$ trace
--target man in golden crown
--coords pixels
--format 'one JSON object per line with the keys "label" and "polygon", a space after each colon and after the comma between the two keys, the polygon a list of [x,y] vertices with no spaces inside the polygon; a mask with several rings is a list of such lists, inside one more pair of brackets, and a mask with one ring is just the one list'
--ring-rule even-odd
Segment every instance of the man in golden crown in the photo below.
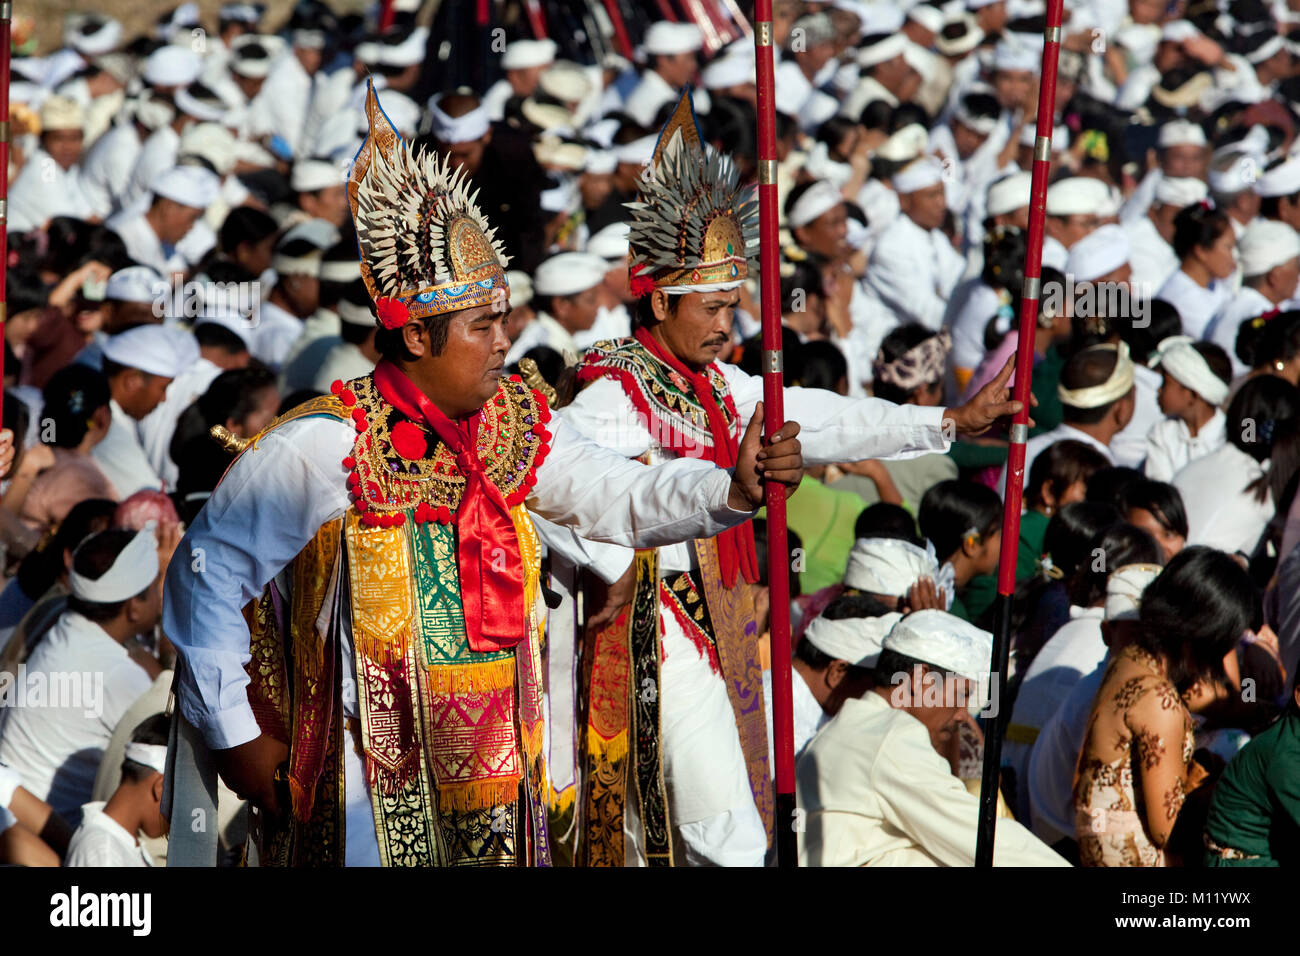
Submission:
{"label": "man in golden crown", "polygon": [[[630,608],[588,640],[580,693],[585,705],[577,859],[586,865],[763,865],[774,821],[752,589],[759,576],[752,526],[746,523],[687,543],[635,551],[624,580],[632,585]],[[638,297],[634,337],[595,344],[578,367],[582,392],[559,413],[568,423],[610,449],[651,464],[693,457],[729,467],[736,462],[743,426],[761,401],[763,381],[717,359],[732,343],[732,316],[757,243],[757,202],[740,185],[732,160],[702,142],[687,91],[662,131],[636,203],[629,203],[631,289]],[[821,389],[786,388],[785,407],[800,424],[803,457],[808,464],[908,457],[945,450],[957,433],[978,433],[1021,406],[1006,399],[1010,365],[967,405],[952,409],[899,406],[873,398],[849,399]]]}
{"label": "man in golden crown", "polygon": [[[503,257],[461,174],[433,155],[413,154],[385,118],[372,89],[365,101],[371,132],[354,162],[348,187],[365,281],[377,305],[379,363],[372,375],[346,382],[275,421],[244,449],[191,527],[165,589],[165,628],[179,651],[178,711],[206,745],[225,784],[257,807],[259,861],[284,865],[548,865],[543,692],[539,660],[542,607],[535,513],[592,541],[647,548],[717,534],[748,519],[761,501],[758,421],[751,422],[731,474],[711,461],[676,461],[652,469],[602,448],[550,416],[544,396],[502,372],[509,341],[502,326],[508,309]],[[802,470],[795,425],[789,422],[763,451],[764,474],[793,488]]]}

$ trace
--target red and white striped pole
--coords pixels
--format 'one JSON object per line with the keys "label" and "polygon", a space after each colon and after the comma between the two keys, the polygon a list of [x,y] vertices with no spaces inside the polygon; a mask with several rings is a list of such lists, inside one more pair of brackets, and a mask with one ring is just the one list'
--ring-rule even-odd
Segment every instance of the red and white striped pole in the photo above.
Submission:
{"label": "red and white striped pole", "polygon": [[[1051,141],[1054,119],[1063,0],[1048,0],[1033,160],[1028,239],[1021,304],[1013,399],[1021,403],[1021,410],[1013,418],[1008,459],[1001,546],[997,579],[996,618],[990,680],[997,682],[996,701],[1005,702],[1010,642],[1010,624],[1016,572],[1030,404],[1030,389],[1041,282],[1041,266],[1046,196],[1050,169]],[[980,814],[975,860],[976,867],[992,867],[1003,734],[1007,715],[999,714],[991,719],[986,733],[980,800]]]}
{"label": "red and white striped pole", "polygon": [[[760,250],[760,287],[765,437],[774,434],[784,422],[782,332],[779,281],[778,210],[772,0],[757,0],[754,29],[756,60]],[[797,822],[795,799],[790,622],[789,565],[785,492],[782,484],[765,482],[768,546],[768,583],[770,594],[770,635],[776,792],[774,827],[778,866],[797,867]]]}

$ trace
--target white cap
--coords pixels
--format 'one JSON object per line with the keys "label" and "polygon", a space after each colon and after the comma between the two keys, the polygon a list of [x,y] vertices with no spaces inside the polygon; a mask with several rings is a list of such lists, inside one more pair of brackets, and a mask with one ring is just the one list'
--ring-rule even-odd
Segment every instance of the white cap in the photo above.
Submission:
{"label": "white cap", "polygon": [[209,170],[196,166],[176,166],[159,172],[149,184],[150,192],[157,196],[162,197],[192,208],[205,209],[217,200],[220,188],[220,178]]}
{"label": "white cap", "polygon": [[901,5],[892,3],[872,2],[862,6],[858,11],[862,34],[867,37],[896,33],[904,26],[905,18]]}
{"label": "white cap", "polygon": [[803,636],[812,646],[834,660],[842,660],[853,666],[871,668],[878,662],[884,638],[903,616],[899,613],[891,612],[879,617],[849,618],[830,620],[823,613],[810,622]]}
{"label": "white cap", "polygon": [[878,157],[894,162],[903,162],[920,157],[928,142],[928,134],[924,126],[918,123],[912,123],[894,132],[875,152]]}
{"label": "white cap", "polygon": [[1076,176],[1063,179],[1049,186],[1046,196],[1046,215],[1063,216],[1081,214],[1094,214],[1112,204],[1108,186],[1097,178]]}
{"label": "white cap", "polygon": [[440,93],[432,97],[428,103],[431,125],[430,131],[435,138],[445,144],[454,144],[474,141],[482,138],[490,130],[490,120],[486,108],[481,104],[460,117],[452,117],[441,109],[439,104],[445,95]]}
{"label": "white cap", "polygon": [[1291,196],[1300,191],[1300,158],[1292,157],[1263,173],[1256,184],[1256,193],[1261,197],[1270,197]]}
{"label": "white cap", "polygon": [[297,223],[285,232],[277,242],[277,246],[281,247],[297,240],[304,240],[322,250],[328,249],[336,244],[340,238],[338,227],[326,220],[318,218],[309,218]]}
{"label": "white cap", "polygon": [[544,134],[533,143],[533,153],[538,163],[545,167],[573,172],[586,170],[588,150],[582,144],[569,142],[551,134]]}
{"label": "white cap", "polygon": [[558,61],[539,76],[538,84],[541,91],[563,103],[575,103],[584,100],[592,91],[592,84],[586,70],[577,64],[569,61]]}
{"label": "white cap", "polygon": [[235,136],[228,128],[216,122],[201,122],[188,125],[181,134],[178,156],[198,156],[211,164],[220,176],[224,176],[230,172],[237,160],[235,153]]}
{"label": "white cap", "polygon": [[1141,598],[1146,588],[1163,570],[1160,565],[1148,564],[1132,564],[1122,566],[1111,573],[1107,579],[1105,605],[1105,621],[1136,620],[1140,617]]}
{"label": "white cap", "polygon": [[608,268],[605,260],[594,254],[574,252],[566,252],[555,255],[541,263],[535,271],[534,286],[536,294],[544,296],[564,296],[573,295],[595,287],[603,281]]}
{"label": "white cap", "polygon": [[122,34],[122,24],[115,19],[97,15],[82,19],[65,32],[65,42],[83,56],[98,56],[106,54],[115,49],[120,42]]}
{"label": "white cap", "polygon": [[748,55],[738,54],[720,57],[709,63],[701,73],[701,84],[704,88],[713,90],[756,83],[756,63],[752,53]]}
{"label": "white cap", "polygon": [[1029,205],[1031,197],[1032,174],[1030,172],[1018,171],[996,181],[989,186],[986,201],[986,216],[997,216],[1006,214]]}
{"label": "white cap", "polygon": [[671,55],[699,51],[703,45],[703,40],[699,28],[691,23],[676,23],[665,21],[659,21],[651,25],[645,33],[644,48],[646,55]]}
{"label": "white cap", "polygon": [[239,337],[246,347],[250,347],[253,329],[252,319],[241,313],[234,303],[224,301],[204,302],[200,312],[195,318],[193,324],[195,328],[203,324],[210,324],[222,326]]}
{"label": "white cap", "polygon": [[992,652],[992,635],[947,612],[933,608],[913,612],[900,620],[883,639],[883,648],[972,680],[981,680],[989,674]]}
{"label": "white cap", "polygon": [[985,35],[972,14],[968,13],[963,13],[949,22],[961,22],[966,30],[956,39],[948,39],[941,33],[936,37],[935,46],[937,51],[944,56],[962,56],[968,53],[982,42]]}
{"label": "white cap", "polygon": [[149,55],[144,64],[142,78],[146,84],[156,86],[185,86],[197,80],[202,68],[202,61],[195,52],[179,46],[167,45],[159,48]]}
{"label": "white cap", "polygon": [[[69,570],[69,587],[73,596],[88,603],[111,604],[127,600],[141,593],[153,583],[159,572],[158,545],[152,521],[138,532],[116,556],[111,566],[99,578],[85,578],[74,570]],[[159,328],[154,325],[141,328]],[[84,541],[78,548],[86,546]]]}
{"label": "white cap", "polygon": [[[178,330],[171,330],[155,323],[136,327],[107,338],[102,345],[102,353],[105,358],[120,365],[167,378],[176,378],[189,364],[184,361],[187,356],[181,354],[175,334]],[[181,332],[186,336],[192,339],[189,333]]]}
{"label": "white cap", "polygon": [[123,758],[151,768],[160,774],[165,774],[168,749],[166,745],[151,745],[132,741],[125,744],[123,752]]}
{"label": "white cap", "polygon": [[1069,250],[1066,271],[1079,281],[1090,281],[1109,274],[1129,262],[1130,254],[1130,244],[1126,232],[1117,224],[1109,223],[1099,227],[1073,244]]}
{"label": "white cap", "polygon": [[556,43],[549,39],[534,40],[530,39],[519,39],[508,44],[502,56],[501,65],[504,70],[524,69],[544,66],[554,62],[558,48]]}
{"label": "white cap", "polygon": [[1020,40],[1002,39],[995,48],[992,61],[992,68],[995,72],[1005,71],[1035,72],[1041,68],[1042,50]]}
{"label": "white cap", "polygon": [[653,159],[654,151],[658,138],[657,134],[652,134],[630,142],[616,146],[612,149],[619,164],[647,165]]}
{"label": "white cap", "polygon": [[223,119],[226,112],[225,105],[219,99],[215,102],[201,100],[193,95],[188,88],[182,88],[175,93],[174,100],[177,108],[187,115],[202,122],[215,122]]}
{"label": "white cap", "polygon": [[1157,185],[1154,196],[1155,202],[1173,206],[1184,207],[1204,200],[1208,194],[1208,188],[1204,181],[1193,177],[1162,177]]}
{"label": "white cap", "polygon": [[59,95],[50,95],[44,99],[39,112],[42,130],[83,130],[85,116],[81,105],[72,99]]}
{"label": "white cap", "polygon": [[939,9],[926,3],[919,3],[908,12],[907,17],[919,24],[931,33],[938,33],[942,28],[945,20],[943,12]]}
{"label": "white cap", "polygon": [[305,159],[294,163],[290,180],[290,187],[296,192],[314,192],[332,186],[342,186],[346,182],[342,172],[334,163],[313,159]]}
{"label": "white cap", "polygon": [[1292,227],[1280,221],[1258,218],[1247,226],[1238,242],[1237,247],[1243,275],[1247,277],[1261,276],[1273,268],[1290,261],[1300,255],[1300,238]]}
{"label": "white cap", "polygon": [[169,290],[165,279],[153,269],[147,266],[137,265],[118,270],[109,276],[105,289],[105,299],[122,302],[141,303],[152,303],[161,295],[166,295]]}
{"label": "white cap", "polygon": [[866,69],[893,59],[903,54],[907,48],[910,42],[906,35],[901,33],[891,33],[882,36],[876,42],[860,47],[856,55],[856,62],[859,67]]}
{"label": "white cap", "polygon": [[1166,123],[1161,127],[1157,141],[1157,147],[1163,149],[1182,145],[1207,146],[1207,140],[1203,129],[1200,125],[1185,119],[1175,119]]}
{"label": "white cap", "polygon": [[846,586],[872,594],[902,597],[922,577],[936,578],[939,571],[939,564],[932,545],[928,541],[925,549],[906,541],[892,538],[859,538],[854,542],[847,564],[843,582]]}
{"label": "white cap", "polygon": [[1221,150],[1212,160],[1208,175],[1209,188],[1220,195],[1240,193],[1253,189],[1264,164],[1262,157],[1253,150],[1229,149]]}
{"label": "white cap", "polygon": [[531,302],[534,294],[532,279],[527,273],[520,270],[509,270],[506,275],[509,291],[509,299],[511,308],[519,308]]}
{"label": "white cap", "polygon": [[630,224],[626,221],[609,224],[590,236],[586,245],[586,252],[606,260],[607,264],[614,262],[625,262],[628,253]]}
{"label": "white cap", "polygon": [[567,213],[575,210],[580,198],[580,194],[576,178],[564,176],[562,178],[549,180],[553,184],[541,192],[539,198],[539,206],[543,211],[551,213]]}
{"label": "white cap", "polygon": [[586,150],[586,157],[582,172],[594,174],[611,174],[616,170],[618,161],[614,151],[607,149],[590,149]]}
{"label": "white cap", "polygon": [[799,197],[786,215],[786,224],[793,229],[802,228],[843,203],[844,198],[839,188],[825,180],[818,180],[809,186]]}
{"label": "white cap", "polygon": [[562,105],[540,101],[530,97],[523,100],[520,106],[520,114],[532,125],[543,131],[572,130],[574,119],[572,113]]}
{"label": "white cap", "polygon": [[382,43],[378,51],[380,63],[389,67],[404,68],[422,63],[425,57],[429,34],[429,27],[420,26],[414,28],[406,38],[399,43]]}
{"label": "white cap", "polygon": [[945,167],[937,158],[928,156],[913,161],[893,175],[891,181],[895,191],[902,195],[911,193],[941,184],[943,180]]}

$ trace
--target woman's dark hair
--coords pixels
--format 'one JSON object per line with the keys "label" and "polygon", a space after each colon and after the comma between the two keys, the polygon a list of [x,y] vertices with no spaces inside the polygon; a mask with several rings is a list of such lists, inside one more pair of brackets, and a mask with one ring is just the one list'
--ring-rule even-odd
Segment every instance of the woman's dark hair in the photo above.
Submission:
{"label": "woman's dark hair", "polygon": [[220,228],[218,235],[218,244],[221,251],[229,256],[242,244],[249,242],[258,242],[277,232],[278,228],[274,219],[267,213],[249,206],[239,206],[229,211]]}
{"label": "woman's dark hair", "polygon": [[804,344],[802,350],[802,372],[800,378],[800,385],[805,388],[815,388],[834,391],[841,382],[847,380],[848,372],[848,364],[841,350],[832,342],[824,340],[816,340]]}
{"label": "woman's dark hair", "polygon": [[1112,526],[1093,536],[1088,543],[1089,558],[1078,566],[1067,587],[1071,604],[1081,607],[1093,607],[1105,596],[1107,580],[1112,571],[1129,564],[1163,564],[1163,554],[1159,545],[1149,533],[1128,523],[1121,523]]}
{"label": "woman's dark hair", "polygon": [[1300,417],[1300,390],[1285,380],[1273,375],[1259,375],[1249,379],[1236,393],[1227,410],[1227,440],[1259,463],[1271,457],[1274,437],[1283,421]]}
{"label": "woman's dark hair", "polygon": [[[911,322],[896,327],[885,336],[880,345],[879,354],[884,363],[891,363],[899,359],[912,349],[938,334],[938,333],[917,322]],[[898,404],[905,404],[912,400],[920,387],[907,391],[885,382],[877,381],[872,384],[873,396]]]}
{"label": "woman's dark hair", "polygon": [[1037,455],[1030,470],[1029,479],[1024,491],[1027,506],[1032,508],[1043,504],[1042,487],[1047,484],[1054,499],[1058,500],[1078,481],[1088,482],[1094,474],[1109,465],[1106,458],[1093,447],[1081,441],[1068,439],[1053,443]]}
{"label": "woman's dark hair", "polygon": [[854,524],[854,539],[871,538],[891,538],[906,541],[918,546],[923,546],[923,540],[917,533],[916,521],[907,510],[898,505],[882,502],[877,502],[860,512]]}
{"label": "woman's dark hair", "polygon": [[224,425],[230,420],[241,421],[258,408],[258,397],[267,387],[276,388],[275,373],[254,359],[246,368],[225,370],[215,378],[204,393],[181,413],[168,450],[173,461],[179,465],[184,455],[184,450],[189,443],[196,440],[215,443],[210,437],[209,430],[214,425]]}
{"label": "woman's dark hair", "polygon": [[1173,304],[1161,299],[1147,301],[1147,314],[1143,322],[1138,314],[1131,314],[1118,320],[1115,325],[1123,341],[1129,346],[1131,358],[1135,364],[1145,365],[1161,341],[1169,337],[1182,334],[1181,317]]}
{"label": "woman's dark hair", "polygon": [[1190,546],[1179,553],[1144,591],[1134,642],[1153,655],[1165,658],[1168,677],[1180,694],[1199,680],[1226,680],[1222,660],[1231,652],[1244,632],[1257,626],[1261,619],[1260,600],[1247,572],[1229,554],[1202,546]]}
{"label": "woman's dark hair", "polygon": [[1044,553],[1050,557],[1054,568],[1058,569],[1068,578],[1074,575],[1089,553],[1088,543],[1100,532],[1122,521],[1122,516],[1113,504],[1092,502],[1077,502],[1068,505],[1058,511],[1050,520],[1044,536]]}
{"label": "woman's dark hair", "polygon": [[63,570],[65,552],[74,551],[81,542],[91,534],[96,524],[102,523],[105,528],[111,522],[118,504],[108,499],[86,499],[79,502],[68,511],[53,534],[36,549],[28,553],[19,564],[16,575],[20,590],[31,600],[38,601],[56,581]]}
{"label": "woman's dark hair", "polygon": [[6,296],[7,314],[11,317],[20,313],[47,307],[50,288],[40,278],[36,272],[26,269],[9,269],[7,273],[6,286]]}
{"label": "woman's dark hair", "polygon": [[948,480],[933,485],[923,496],[918,513],[918,522],[922,534],[933,543],[938,557],[941,562],[949,559],[961,549],[963,541],[972,529],[982,537],[990,535],[1000,527],[1003,508],[998,494],[986,485],[970,481]]}
{"label": "woman's dark hair", "polygon": [[103,373],[86,365],[74,363],[57,370],[44,387],[42,418],[52,424],[49,444],[61,448],[74,448],[80,444],[89,429],[91,418],[98,409],[108,407],[110,402],[109,384]]}
{"label": "woman's dark hair", "polygon": [[931,124],[931,118],[925,109],[915,102],[907,101],[899,104],[893,108],[890,118],[890,134],[912,125],[920,125],[928,129]]}
{"label": "woman's dark hair", "polygon": [[882,99],[875,99],[865,105],[859,115],[858,123],[866,129],[888,131],[892,116],[893,108],[888,102]]}
{"label": "woman's dark hair", "polygon": [[857,124],[850,118],[839,116],[833,116],[821,124],[816,133],[816,140],[824,144],[833,152],[837,150],[843,140],[856,130]]}
{"label": "woman's dark hair", "polygon": [[1241,361],[1253,369],[1272,368],[1278,362],[1285,364],[1300,354],[1300,311],[1291,310],[1266,319],[1261,316],[1242,323],[1238,329],[1234,350]]}
{"label": "woman's dark hair", "polygon": [[1125,489],[1130,485],[1145,478],[1142,472],[1127,466],[1109,465],[1093,473],[1087,484],[1086,501],[1102,503],[1117,508],[1121,508]]}
{"label": "woman's dark hair", "polygon": [[1024,265],[1027,246],[1027,235],[1018,227],[996,227],[986,234],[983,242],[984,264],[981,277],[986,284],[994,288],[1003,288],[1018,294],[1023,284]]}
{"label": "woman's dark hair", "polygon": [[1176,255],[1181,261],[1187,258],[1196,247],[1207,248],[1213,245],[1231,226],[1227,214],[1218,209],[1198,203],[1183,208],[1174,218],[1174,234],[1172,244]]}
{"label": "woman's dark hair", "polygon": [[1134,509],[1147,510],[1165,530],[1185,538],[1188,534],[1188,522],[1181,494],[1175,486],[1169,483],[1144,478],[1133,482],[1124,487],[1120,497],[1125,514]]}

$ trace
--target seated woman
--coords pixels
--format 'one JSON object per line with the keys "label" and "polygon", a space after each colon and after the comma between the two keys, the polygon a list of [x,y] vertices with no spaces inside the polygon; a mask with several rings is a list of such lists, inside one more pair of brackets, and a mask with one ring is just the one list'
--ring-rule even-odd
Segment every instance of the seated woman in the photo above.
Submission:
{"label": "seated woman", "polygon": [[1295,460],[1270,462],[1276,440],[1282,435],[1288,423],[1300,417],[1300,390],[1276,376],[1266,375],[1249,379],[1232,400],[1227,413],[1227,441],[1220,449],[1187,464],[1171,480],[1182,496],[1189,521],[1188,543],[1210,546],[1250,559],[1277,506],[1270,486],[1279,481],[1285,483],[1296,470]]}
{"label": "seated woman", "polygon": [[1144,593],[1134,640],[1113,656],[1094,701],[1074,780],[1075,833],[1083,866],[1163,866],[1170,862],[1165,851],[1188,793],[1205,781],[1205,770],[1193,761],[1193,717],[1183,697],[1194,697],[1198,703],[1214,696],[1200,691],[1204,686],[1227,684],[1224,661],[1243,633],[1261,618],[1259,601],[1247,572],[1231,556],[1209,548],[1189,547],[1173,560]]}
{"label": "seated woman", "polygon": [[1036,457],[1024,488],[1025,511],[1021,518],[1016,579],[1020,582],[1034,577],[1044,550],[1044,541],[1048,525],[1053,514],[1067,505],[1085,500],[1087,483],[1095,473],[1108,465],[1106,459],[1095,449],[1082,442],[1068,439],[1054,443]]}
{"label": "seated woman", "polygon": [[951,592],[950,614],[971,622],[992,603],[994,593],[991,587],[972,595],[967,586],[979,575],[990,576],[997,566],[1001,541],[1002,504],[996,493],[987,486],[968,481],[953,480],[939,483],[930,489],[922,500],[918,520],[922,534],[934,545],[935,552],[942,563],[938,584]]}
{"label": "seated woman", "polygon": [[1187,545],[1188,523],[1181,495],[1173,485],[1161,481],[1143,480],[1128,484],[1122,491],[1122,509],[1126,521],[1149,533],[1160,546],[1165,561],[1171,560]]}

